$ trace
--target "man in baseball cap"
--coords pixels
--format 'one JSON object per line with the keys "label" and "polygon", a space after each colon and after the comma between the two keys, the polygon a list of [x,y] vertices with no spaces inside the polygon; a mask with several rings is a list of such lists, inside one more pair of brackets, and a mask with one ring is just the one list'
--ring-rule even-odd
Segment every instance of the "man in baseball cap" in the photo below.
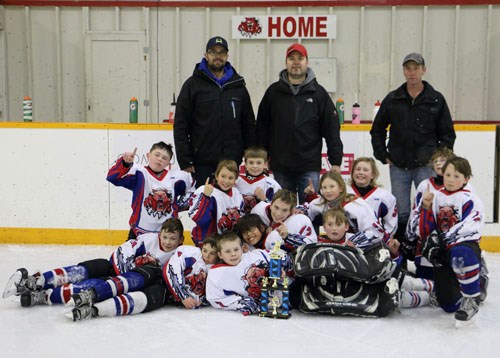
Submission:
{"label": "man in baseball cap", "polygon": [[343,154],[343,146],[340,136],[340,126],[337,113],[331,98],[327,91],[319,84],[313,71],[309,66],[307,49],[301,44],[293,43],[286,49],[285,68],[279,72],[279,80],[269,86],[259,106],[257,122],[257,143],[267,149],[270,157],[270,168],[273,172],[274,178],[283,188],[297,194],[300,204],[305,201],[304,189],[312,184],[317,192],[319,188],[319,179],[322,163],[322,144],[324,138],[327,148],[328,160],[334,170],[339,172]]}
{"label": "man in baseball cap", "polygon": [[[423,79],[426,72],[425,60],[421,54],[413,52],[405,56],[402,62],[402,70],[406,81],[385,97],[375,118],[370,132],[374,156],[382,163],[389,166],[392,193],[396,199],[398,210],[398,227],[394,236],[401,244],[403,256],[407,259],[413,259],[416,242],[412,237],[415,233],[407,232],[411,235],[409,239],[406,232],[408,221],[413,217],[412,210],[412,186],[417,188],[422,181],[434,176],[432,169],[428,164],[433,153],[440,147],[446,147],[452,150],[456,136],[450,112],[444,96]],[[432,267],[421,265],[417,262],[417,272],[420,277],[432,277]]]}
{"label": "man in baseball cap", "polygon": [[177,99],[174,130],[174,139],[177,161],[181,169],[193,174],[197,187],[205,184],[208,178],[213,179],[218,162],[223,159],[228,159],[240,163],[245,149],[255,144],[255,116],[244,78],[240,76],[228,60],[228,42],[222,36],[214,36],[208,40],[203,57],[200,62],[196,64],[192,75],[184,83]]}

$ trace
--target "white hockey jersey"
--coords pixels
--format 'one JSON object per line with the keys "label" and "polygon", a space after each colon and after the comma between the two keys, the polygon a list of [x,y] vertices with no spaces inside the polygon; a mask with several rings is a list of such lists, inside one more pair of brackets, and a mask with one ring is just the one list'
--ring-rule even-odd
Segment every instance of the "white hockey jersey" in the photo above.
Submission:
{"label": "white hockey jersey", "polygon": [[217,233],[221,234],[232,230],[234,225],[241,216],[241,210],[243,206],[243,199],[237,188],[232,188],[228,194],[214,187],[212,194],[209,198],[203,194],[204,186],[200,186],[194,193],[190,200],[189,217],[197,224],[192,230],[192,236],[193,242],[197,245],[201,244],[205,237],[213,233]]}
{"label": "white hockey jersey", "polygon": [[347,193],[353,194],[364,199],[369,206],[374,210],[380,224],[386,233],[390,235],[394,234],[396,232],[398,223],[398,214],[397,210],[396,199],[392,193],[385,189],[379,187],[375,187],[363,196],[359,192],[354,185],[347,185]]}
{"label": "white hockey jersey", "polygon": [[283,241],[282,248],[287,251],[291,251],[297,247],[305,244],[317,242],[317,236],[312,223],[308,217],[302,214],[292,214],[282,223],[287,227],[288,235],[284,240],[275,229],[280,225],[271,221],[272,219],[270,212],[270,203],[261,202],[252,209],[252,214],[258,214],[265,226],[274,229],[266,236],[264,247],[268,250],[272,250],[274,246],[275,241],[279,240]]}
{"label": "white hockey jersey", "polygon": [[270,211],[270,204],[266,202],[259,202],[259,203],[255,205],[251,211],[251,213],[259,215],[263,223],[266,227],[272,227],[274,223],[273,222]]}
{"label": "white hockey jersey", "polygon": [[270,259],[269,253],[264,250],[257,250],[243,254],[240,263],[234,266],[223,264],[219,264],[213,265],[208,274],[206,290],[207,299],[212,306],[220,309],[256,312],[258,309],[258,302],[261,292],[260,282],[262,277],[266,276]]}
{"label": "white hockey jersey", "polygon": [[[345,203],[343,207],[346,213],[349,223],[349,232],[355,234],[350,240],[358,247],[363,249],[382,241],[386,242],[390,238],[379,223],[374,211],[363,198],[356,198],[355,200]],[[324,202],[323,198],[319,197],[306,205],[307,213],[312,222],[322,222],[323,213],[330,208],[329,203]]]}
{"label": "white hockey jersey", "polygon": [[303,245],[317,242],[317,236],[312,223],[308,217],[302,214],[295,214],[288,217],[283,223],[287,227],[288,233],[287,237],[284,240],[278,233],[277,229],[272,230],[265,239],[265,250],[273,250],[276,241],[282,241],[281,248],[289,253],[298,247]]}
{"label": "white hockey jersey", "polygon": [[484,221],[484,208],[481,200],[467,189],[463,189],[453,192],[449,192],[443,188],[434,193],[434,197],[431,210],[424,209],[422,206],[422,201],[418,204],[415,217],[411,219],[418,222],[417,237],[425,238],[434,230],[443,235],[444,241],[448,248],[459,243],[470,241],[479,243],[481,236],[480,231]]}
{"label": "white hockey jersey", "polygon": [[255,192],[257,188],[261,188],[265,194],[268,201],[271,201],[274,195],[282,187],[273,178],[265,174],[262,174],[256,177],[251,176],[247,174],[240,174],[236,182],[236,186],[242,195],[243,196],[244,204],[243,211],[245,214],[250,212],[253,208],[259,201],[255,196]]}
{"label": "white hockey jersey", "polygon": [[180,302],[189,297],[193,297],[199,302],[204,302],[206,293],[206,282],[208,270],[212,265],[204,262],[200,248],[188,245],[182,245],[177,248],[167,263],[163,267],[163,278],[169,290],[176,301]]}
{"label": "white hockey jersey", "polygon": [[113,266],[115,273],[118,275],[129,271],[136,267],[136,259],[143,256],[147,255],[151,257],[161,266],[165,264],[175,251],[175,250],[167,252],[163,251],[160,244],[160,233],[147,233],[138,236],[136,240],[129,240],[118,247],[112,254],[110,260]]}
{"label": "white hockey jersey", "polygon": [[187,209],[187,198],[191,195],[194,190],[194,181],[190,173],[179,170],[164,171],[158,176],[148,168],[135,164],[128,168],[124,165],[122,157],[115,164],[108,172],[107,180],[117,186],[125,187],[133,192],[132,203],[132,214],[129,221],[131,229],[138,235],[148,232],[159,232],[163,223],[168,219],[172,217],[178,217],[178,212]]}

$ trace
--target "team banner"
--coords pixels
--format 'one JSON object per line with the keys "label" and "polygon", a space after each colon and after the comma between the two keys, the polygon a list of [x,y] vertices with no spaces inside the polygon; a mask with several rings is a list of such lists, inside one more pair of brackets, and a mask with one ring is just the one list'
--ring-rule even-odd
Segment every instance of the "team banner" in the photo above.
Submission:
{"label": "team banner", "polygon": [[263,15],[258,15],[254,16],[232,16],[232,39],[278,39],[299,38],[322,39],[336,39],[336,34],[337,20],[336,15],[275,15],[271,16]]}

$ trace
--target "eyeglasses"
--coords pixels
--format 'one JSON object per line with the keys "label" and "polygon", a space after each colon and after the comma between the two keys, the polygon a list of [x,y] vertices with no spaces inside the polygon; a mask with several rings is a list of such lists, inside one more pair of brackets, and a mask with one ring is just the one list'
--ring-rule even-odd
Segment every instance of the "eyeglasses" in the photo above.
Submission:
{"label": "eyeglasses", "polygon": [[210,49],[210,50],[207,51],[207,53],[213,56],[219,56],[223,57],[227,56],[228,52],[229,51],[225,50],[218,51]]}

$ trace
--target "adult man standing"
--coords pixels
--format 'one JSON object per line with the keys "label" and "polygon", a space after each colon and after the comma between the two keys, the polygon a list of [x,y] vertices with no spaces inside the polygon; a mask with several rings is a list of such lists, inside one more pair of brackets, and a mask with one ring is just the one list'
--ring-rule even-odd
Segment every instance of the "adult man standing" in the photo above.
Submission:
{"label": "adult man standing", "polygon": [[[392,194],[396,197],[398,208],[398,230],[395,237],[400,240],[404,239],[404,235],[411,208],[411,189],[412,181],[416,188],[421,181],[432,176],[433,172],[429,165],[430,157],[438,147],[445,146],[452,149],[456,138],[451,116],[446,101],[441,93],[437,92],[428,82],[421,80],[426,71],[424,58],[419,53],[410,53],[403,59],[403,73],[407,81],[397,89],[389,93],[384,99],[372,125],[370,133],[374,156],[384,164],[389,164]],[[386,143],[387,132],[389,125],[389,139]]]}
{"label": "adult man standing", "polygon": [[248,147],[255,144],[255,118],[249,94],[244,80],[228,62],[228,45],[226,40],[219,36],[211,38],[207,43],[205,53],[200,63],[196,65],[192,76],[185,81],[178,97],[174,127],[174,140],[178,163],[181,169],[193,173],[197,186],[204,185],[207,178],[212,177],[218,162],[223,159],[234,160],[237,164],[241,163],[244,150]]}
{"label": "adult man standing", "polygon": [[270,156],[270,166],[278,183],[284,188],[297,193],[301,203],[304,199],[304,190],[311,181],[317,192],[321,167],[322,138],[326,139],[328,159],[334,170],[340,171],[340,165],[342,161],[343,147],[340,137],[340,125],[335,107],[328,93],[317,81],[313,70],[308,67],[308,54],[306,49],[303,45],[296,43],[287,48],[286,55],[286,68],[280,72],[278,81],[269,86],[259,106],[257,120],[257,142],[267,149]]}

